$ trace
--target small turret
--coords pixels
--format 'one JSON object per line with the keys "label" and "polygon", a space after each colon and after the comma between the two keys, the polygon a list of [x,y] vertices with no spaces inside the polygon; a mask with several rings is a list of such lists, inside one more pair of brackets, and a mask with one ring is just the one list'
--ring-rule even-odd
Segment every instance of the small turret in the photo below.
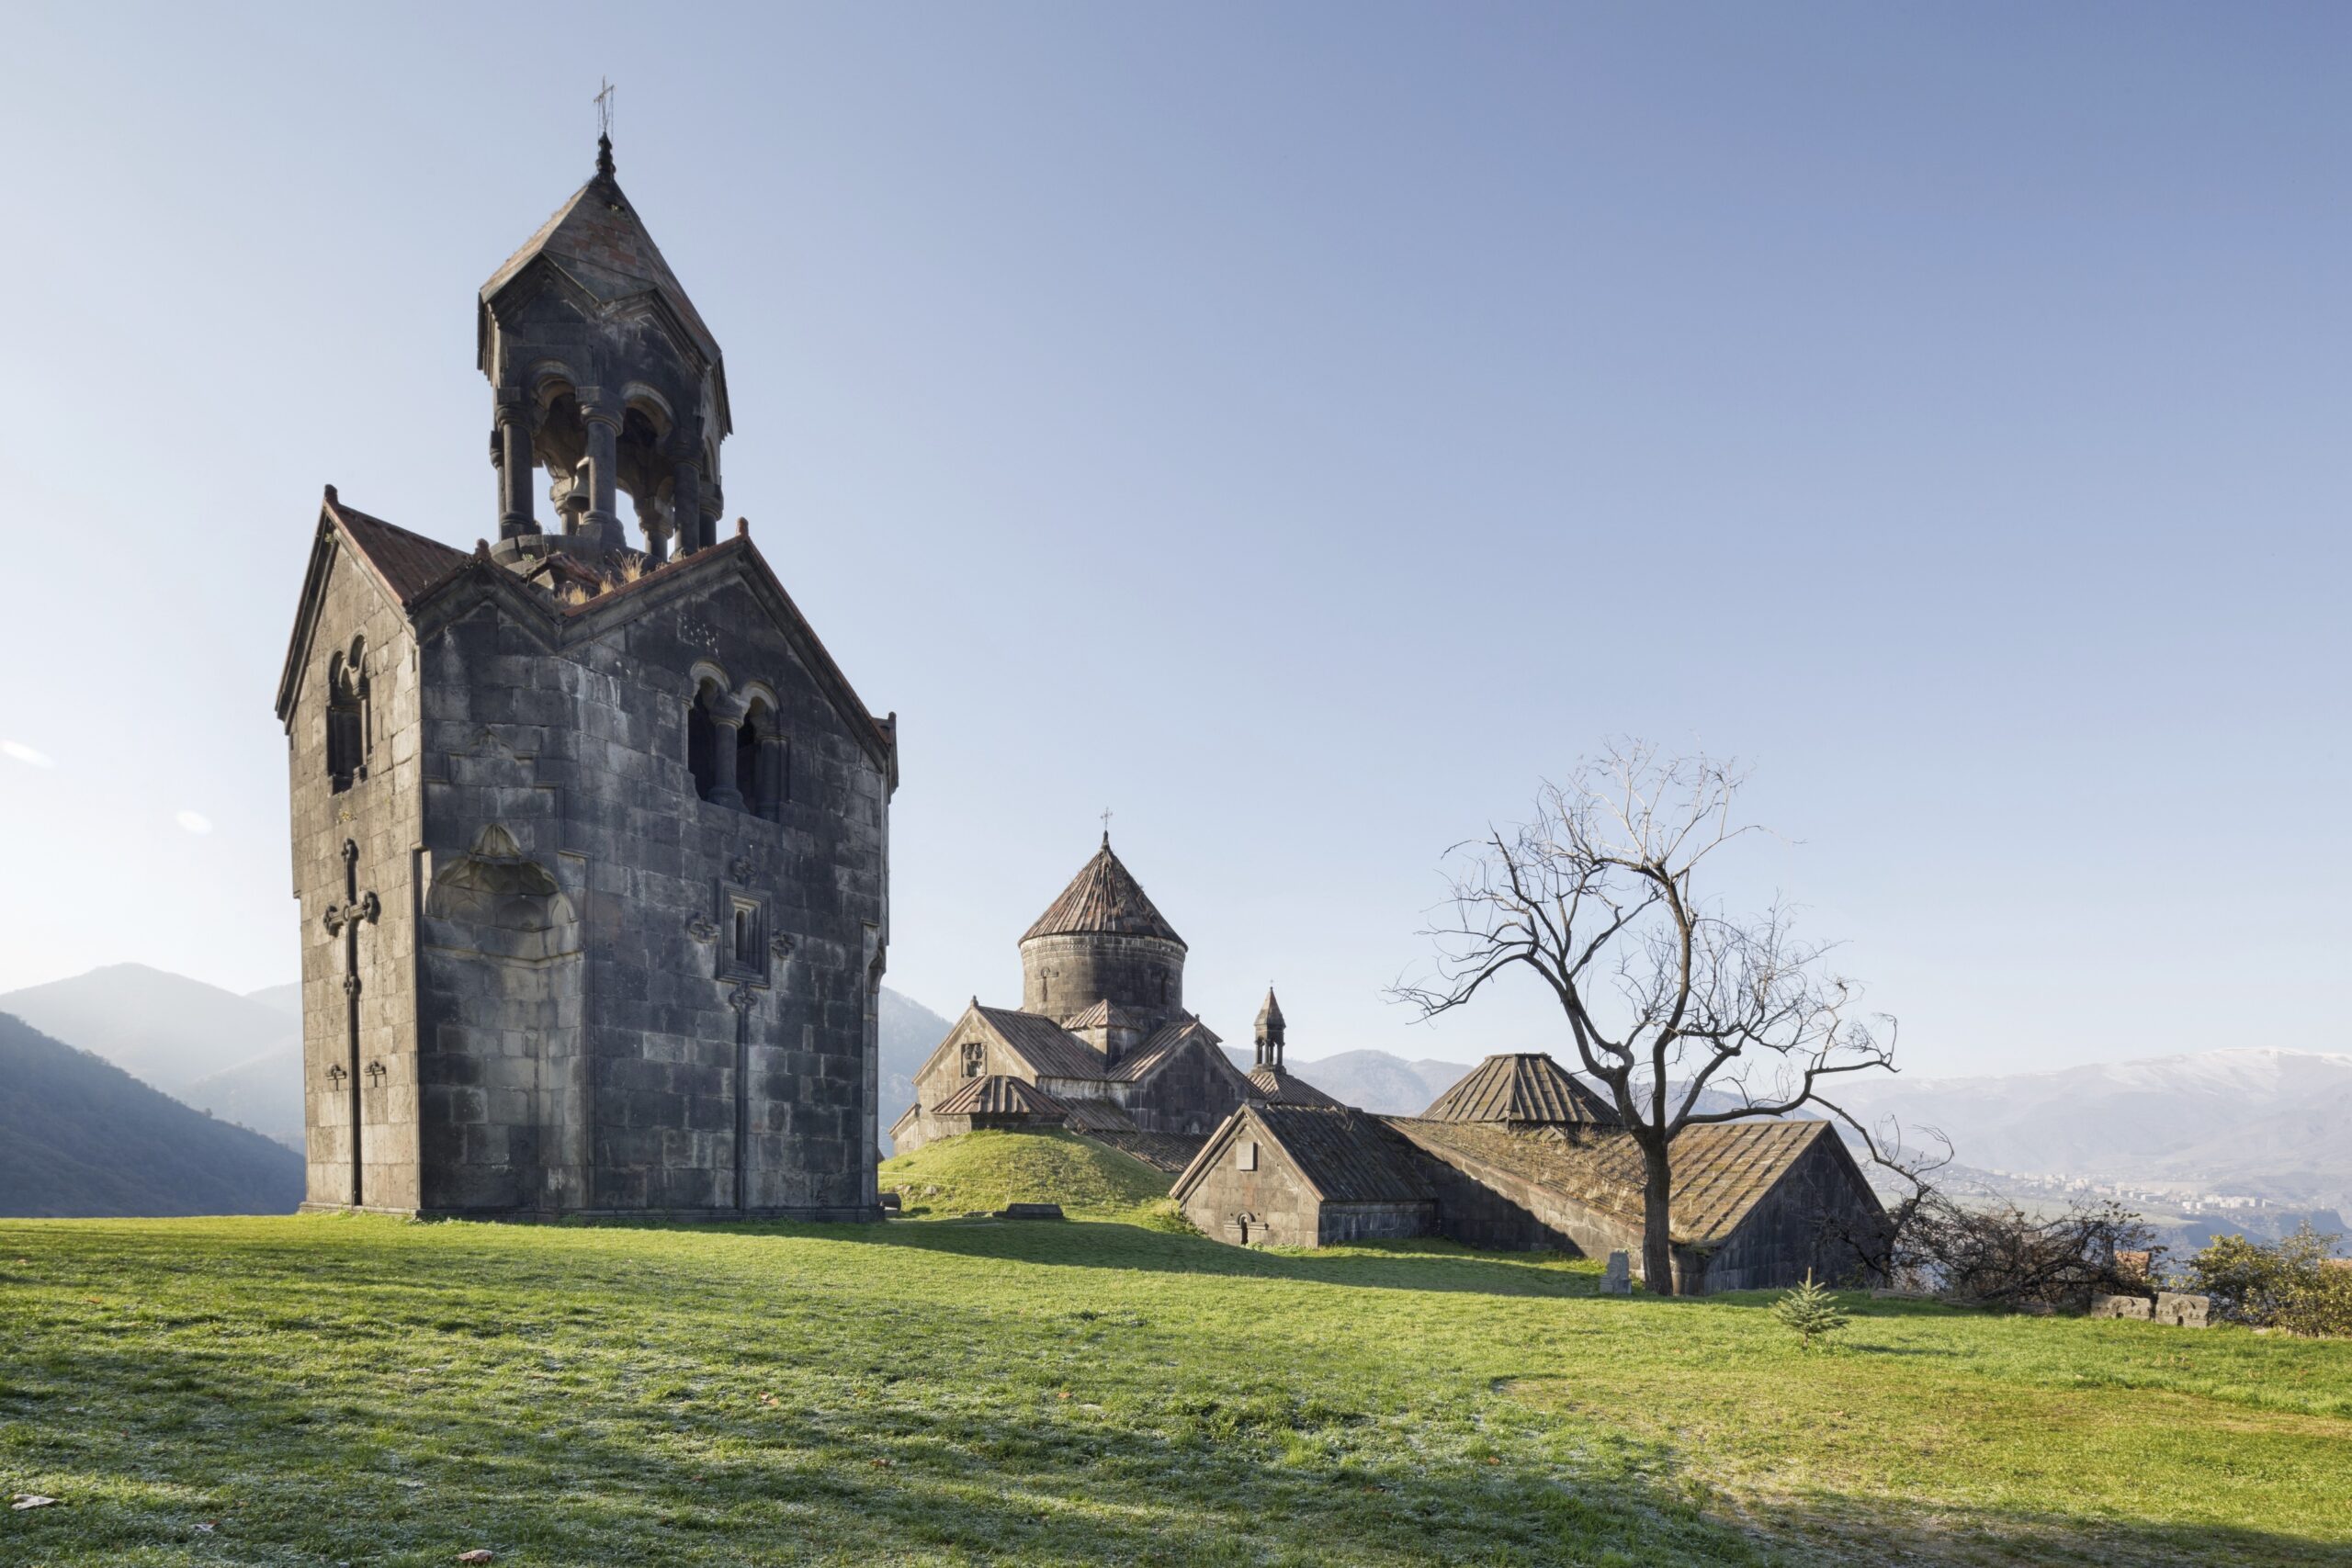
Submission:
{"label": "small turret", "polygon": [[1255,1066],[1282,1069],[1285,1022],[1273,989],[1270,987],[1265,1001],[1255,1020]]}

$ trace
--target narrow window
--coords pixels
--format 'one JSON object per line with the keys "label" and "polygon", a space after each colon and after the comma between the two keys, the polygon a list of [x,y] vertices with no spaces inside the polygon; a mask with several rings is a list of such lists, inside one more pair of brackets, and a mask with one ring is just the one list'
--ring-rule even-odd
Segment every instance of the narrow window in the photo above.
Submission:
{"label": "narrow window", "polygon": [[986,1049],[983,1043],[978,1041],[967,1042],[962,1048],[963,1076],[968,1078],[981,1076],[986,1065]]}
{"label": "narrow window", "polygon": [[733,912],[734,945],[736,962],[741,964],[750,964],[754,959],[752,940],[752,925],[751,911],[738,904]]}
{"label": "narrow window", "polygon": [[695,790],[699,798],[708,799],[716,784],[717,727],[708,709],[716,688],[707,684],[698,691],[689,712],[687,722],[687,761]]}
{"label": "narrow window", "polygon": [[1247,1171],[1253,1171],[1259,1169],[1259,1145],[1254,1140],[1241,1140],[1237,1145],[1237,1168]]}
{"label": "narrow window", "polygon": [[368,692],[364,661],[364,639],[355,637],[347,651],[339,651],[331,658],[328,674],[328,700],[325,731],[327,770],[334,793],[348,790],[356,781],[366,777],[369,734]]}
{"label": "narrow window", "polygon": [[736,753],[735,765],[738,792],[743,796],[746,808],[755,815],[765,817],[770,814],[762,766],[761,729],[764,727],[764,711],[754,709],[754,715],[735,729]]}

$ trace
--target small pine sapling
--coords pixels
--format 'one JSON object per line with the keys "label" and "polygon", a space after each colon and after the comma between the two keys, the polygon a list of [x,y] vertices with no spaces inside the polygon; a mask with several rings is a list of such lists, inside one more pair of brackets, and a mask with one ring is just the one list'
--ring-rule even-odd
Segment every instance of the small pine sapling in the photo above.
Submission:
{"label": "small pine sapling", "polygon": [[1802,1284],[1792,1289],[1772,1304],[1770,1311],[1779,1322],[1800,1335],[1804,1348],[1810,1349],[1815,1337],[1827,1336],[1844,1328],[1849,1321],[1830,1292],[1815,1281],[1809,1269]]}

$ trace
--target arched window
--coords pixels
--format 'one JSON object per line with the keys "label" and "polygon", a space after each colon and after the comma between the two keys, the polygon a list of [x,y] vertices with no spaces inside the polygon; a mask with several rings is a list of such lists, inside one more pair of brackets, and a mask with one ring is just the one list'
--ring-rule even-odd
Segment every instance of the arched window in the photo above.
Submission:
{"label": "arched window", "polygon": [[716,682],[705,681],[698,688],[687,719],[687,763],[697,796],[707,801],[716,786],[717,760],[719,728],[712,716],[711,706],[720,694]]}
{"label": "arched window", "polygon": [[325,741],[327,769],[334,793],[348,790],[356,781],[365,778],[372,742],[372,714],[366,667],[364,637],[355,637],[348,649],[333,654],[329,666]]}

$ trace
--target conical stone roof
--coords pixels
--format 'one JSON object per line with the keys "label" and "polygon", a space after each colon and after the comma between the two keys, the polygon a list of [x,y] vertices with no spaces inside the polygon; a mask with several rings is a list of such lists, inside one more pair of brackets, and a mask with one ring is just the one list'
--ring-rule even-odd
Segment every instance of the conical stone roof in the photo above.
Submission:
{"label": "conical stone roof", "polygon": [[703,354],[715,362],[721,355],[718,344],[605,161],[597,175],[572,195],[482,286],[480,298],[486,304],[534,261],[544,257],[604,307],[650,292],[658,293],[673,311]]}
{"label": "conical stone roof", "polygon": [[1110,934],[1152,937],[1186,946],[1112,850],[1106,834],[1102,847],[1022,937],[1023,942],[1044,936],[1071,934]]}
{"label": "conical stone roof", "polygon": [[1489,1055],[1429,1108],[1423,1119],[1449,1122],[1617,1125],[1620,1118],[1604,1098],[1542,1053]]}

